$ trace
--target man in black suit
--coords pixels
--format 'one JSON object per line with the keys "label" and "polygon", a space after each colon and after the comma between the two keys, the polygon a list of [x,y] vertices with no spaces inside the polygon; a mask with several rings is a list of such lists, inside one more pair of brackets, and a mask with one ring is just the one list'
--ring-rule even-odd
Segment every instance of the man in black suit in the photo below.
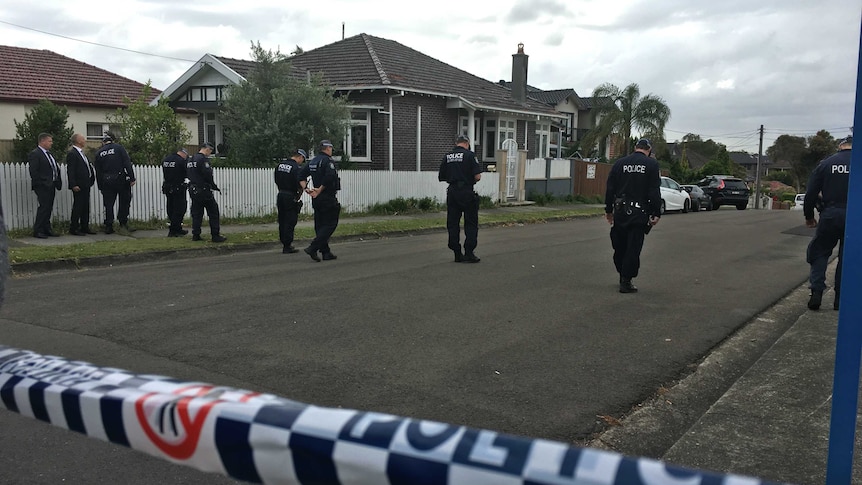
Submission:
{"label": "man in black suit", "polygon": [[85,137],[81,134],[75,134],[72,138],[73,145],[67,154],[66,160],[68,185],[73,197],[70,226],[70,234],[80,236],[97,233],[89,228],[90,204],[90,188],[95,184],[95,171],[83,150],[85,146]]}
{"label": "man in black suit", "polygon": [[56,191],[61,190],[62,186],[59,169],[56,161],[50,152],[53,142],[53,136],[47,133],[40,133],[38,139],[38,147],[28,154],[28,161],[31,180],[31,188],[36,194],[39,205],[36,214],[33,236],[39,238],[56,237],[60,236],[52,231],[50,221]]}

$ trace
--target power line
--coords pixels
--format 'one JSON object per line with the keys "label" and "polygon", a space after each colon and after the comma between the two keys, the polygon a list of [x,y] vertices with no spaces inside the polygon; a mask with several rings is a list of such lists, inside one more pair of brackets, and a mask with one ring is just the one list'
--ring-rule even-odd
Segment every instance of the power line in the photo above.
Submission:
{"label": "power line", "polygon": [[93,42],[66,36],[59,34],[44,31],[0,20],[0,23],[18,28],[65,39],[88,44],[100,47],[108,48],[132,53],[154,57],[187,62],[197,62],[196,60],[192,60],[155,54],[129,49]]}
{"label": "power line", "polygon": [[[665,131],[674,133],[689,134],[696,134],[702,137],[707,137],[711,138],[718,137],[726,137],[736,135],[746,135],[750,134],[753,130],[748,130],[723,134],[713,135],[709,134],[705,134],[693,133],[690,131],[678,131],[669,129],[665,129]],[[753,132],[757,134],[757,130],[754,130]]]}

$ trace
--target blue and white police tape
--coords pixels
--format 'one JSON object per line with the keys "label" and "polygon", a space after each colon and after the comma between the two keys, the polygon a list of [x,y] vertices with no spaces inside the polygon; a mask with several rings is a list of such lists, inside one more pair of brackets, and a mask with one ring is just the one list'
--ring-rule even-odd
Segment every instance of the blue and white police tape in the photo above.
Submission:
{"label": "blue and white police tape", "polygon": [[176,463],[254,483],[302,484],[453,484],[474,485],[605,484],[754,485],[766,483],[756,479],[679,469],[650,459],[631,459],[612,452],[575,448],[562,443],[511,436],[490,431],[363,411],[324,408],[288,400],[277,396],[150,375],[137,375],[121,370],[0,346],[0,400],[6,409],[92,437],[138,450]]}

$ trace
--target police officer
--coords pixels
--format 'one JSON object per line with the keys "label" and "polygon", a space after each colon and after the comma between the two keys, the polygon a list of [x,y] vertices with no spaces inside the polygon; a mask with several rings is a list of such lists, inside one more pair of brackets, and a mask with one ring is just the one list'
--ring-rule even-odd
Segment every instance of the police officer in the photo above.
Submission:
{"label": "police officer", "polygon": [[[479,164],[474,153],[470,149],[470,138],[460,134],[456,139],[456,146],[442,158],[438,173],[438,180],[449,184],[447,190],[447,214],[448,246],[454,253],[454,262],[478,263],[480,259],[473,253],[477,245],[479,197],[472,188],[481,178],[482,168]],[[464,221],[464,253],[461,252],[460,235],[460,221],[463,213]]]}
{"label": "police officer", "polygon": [[606,219],[611,226],[610,237],[614,251],[613,258],[614,264],[619,275],[619,293],[631,293],[639,291],[632,281],[638,274],[640,263],[640,257],[646,233],[659,221],[661,209],[660,180],[659,166],[656,160],[650,157],[651,143],[647,138],[637,141],[634,153],[615,161],[607,180],[605,205]]}
{"label": "police officer", "polygon": [[164,179],[162,190],[166,197],[166,208],[169,221],[169,228],[168,237],[183,237],[189,233],[182,228],[182,222],[187,210],[187,201],[186,166],[189,152],[184,148],[180,148],[177,152],[166,156],[162,163]]}
{"label": "police officer", "polygon": [[[840,241],[838,255],[838,264],[835,276],[835,297],[833,305],[834,310],[839,310],[841,276],[847,202],[852,144],[852,136],[848,136],[839,142],[838,152],[822,161],[813,171],[808,181],[803,207],[807,227],[816,228],[816,232],[807,249],[807,261],[810,265],[810,297],[808,303],[808,309],[818,310],[821,305],[823,293],[826,289],[825,276],[828,260],[835,246]],[[818,222],[814,215],[814,210],[819,195],[822,199],[823,209]]]}
{"label": "police officer", "polygon": [[106,134],[102,140],[102,146],[98,149],[94,165],[97,176],[98,186],[103,195],[105,211],[105,218],[104,225],[106,235],[114,232],[113,226],[114,218],[114,205],[119,197],[117,216],[121,229],[127,233],[135,231],[128,224],[132,194],[131,187],[135,185],[136,181],[130,158],[124,147],[114,142],[112,135]]}
{"label": "police officer", "polygon": [[278,213],[279,237],[283,247],[282,253],[289,254],[299,252],[292,245],[299,212],[302,207],[301,196],[306,187],[307,181],[299,178],[300,164],[304,163],[307,157],[306,151],[298,148],[290,158],[279,163],[274,172],[274,181],[278,188],[278,193],[276,203]]}
{"label": "police officer", "polygon": [[[329,140],[323,140],[320,144],[319,153],[300,169],[300,180],[306,180],[311,177],[313,188],[307,188],[306,192],[311,195],[314,214],[315,237],[311,243],[304,251],[316,262],[323,260],[334,260],[338,257],[332,253],[328,243],[338,224],[341,207],[336,197],[337,193],[340,188],[340,180],[337,173],[335,163],[331,157],[333,146]],[[318,256],[318,251],[322,253]]]}
{"label": "police officer", "polygon": [[214,197],[213,191],[220,191],[213,179],[213,171],[208,157],[213,153],[214,145],[206,141],[201,147],[198,153],[193,156],[187,163],[187,177],[189,181],[188,188],[192,202],[191,206],[192,228],[193,241],[202,241],[201,228],[204,210],[206,210],[209,221],[212,242],[221,243],[228,239],[220,234],[220,216],[219,207]]}

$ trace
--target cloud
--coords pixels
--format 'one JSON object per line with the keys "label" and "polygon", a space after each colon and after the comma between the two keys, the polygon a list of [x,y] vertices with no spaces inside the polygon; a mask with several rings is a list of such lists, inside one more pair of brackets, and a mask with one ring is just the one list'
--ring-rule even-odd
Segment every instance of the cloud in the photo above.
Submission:
{"label": "cloud", "polygon": [[565,33],[561,31],[552,33],[545,38],[544,45],[556,47],[562,45],[565,38]]}
{"label": "cloud", "polygon": [[510,24],[515,24],[528,23],[536,20],[542,17],[562,17],[570,15],[565,3],[554,0],[518,0],[516,4],[505,17],[505,23]]}

